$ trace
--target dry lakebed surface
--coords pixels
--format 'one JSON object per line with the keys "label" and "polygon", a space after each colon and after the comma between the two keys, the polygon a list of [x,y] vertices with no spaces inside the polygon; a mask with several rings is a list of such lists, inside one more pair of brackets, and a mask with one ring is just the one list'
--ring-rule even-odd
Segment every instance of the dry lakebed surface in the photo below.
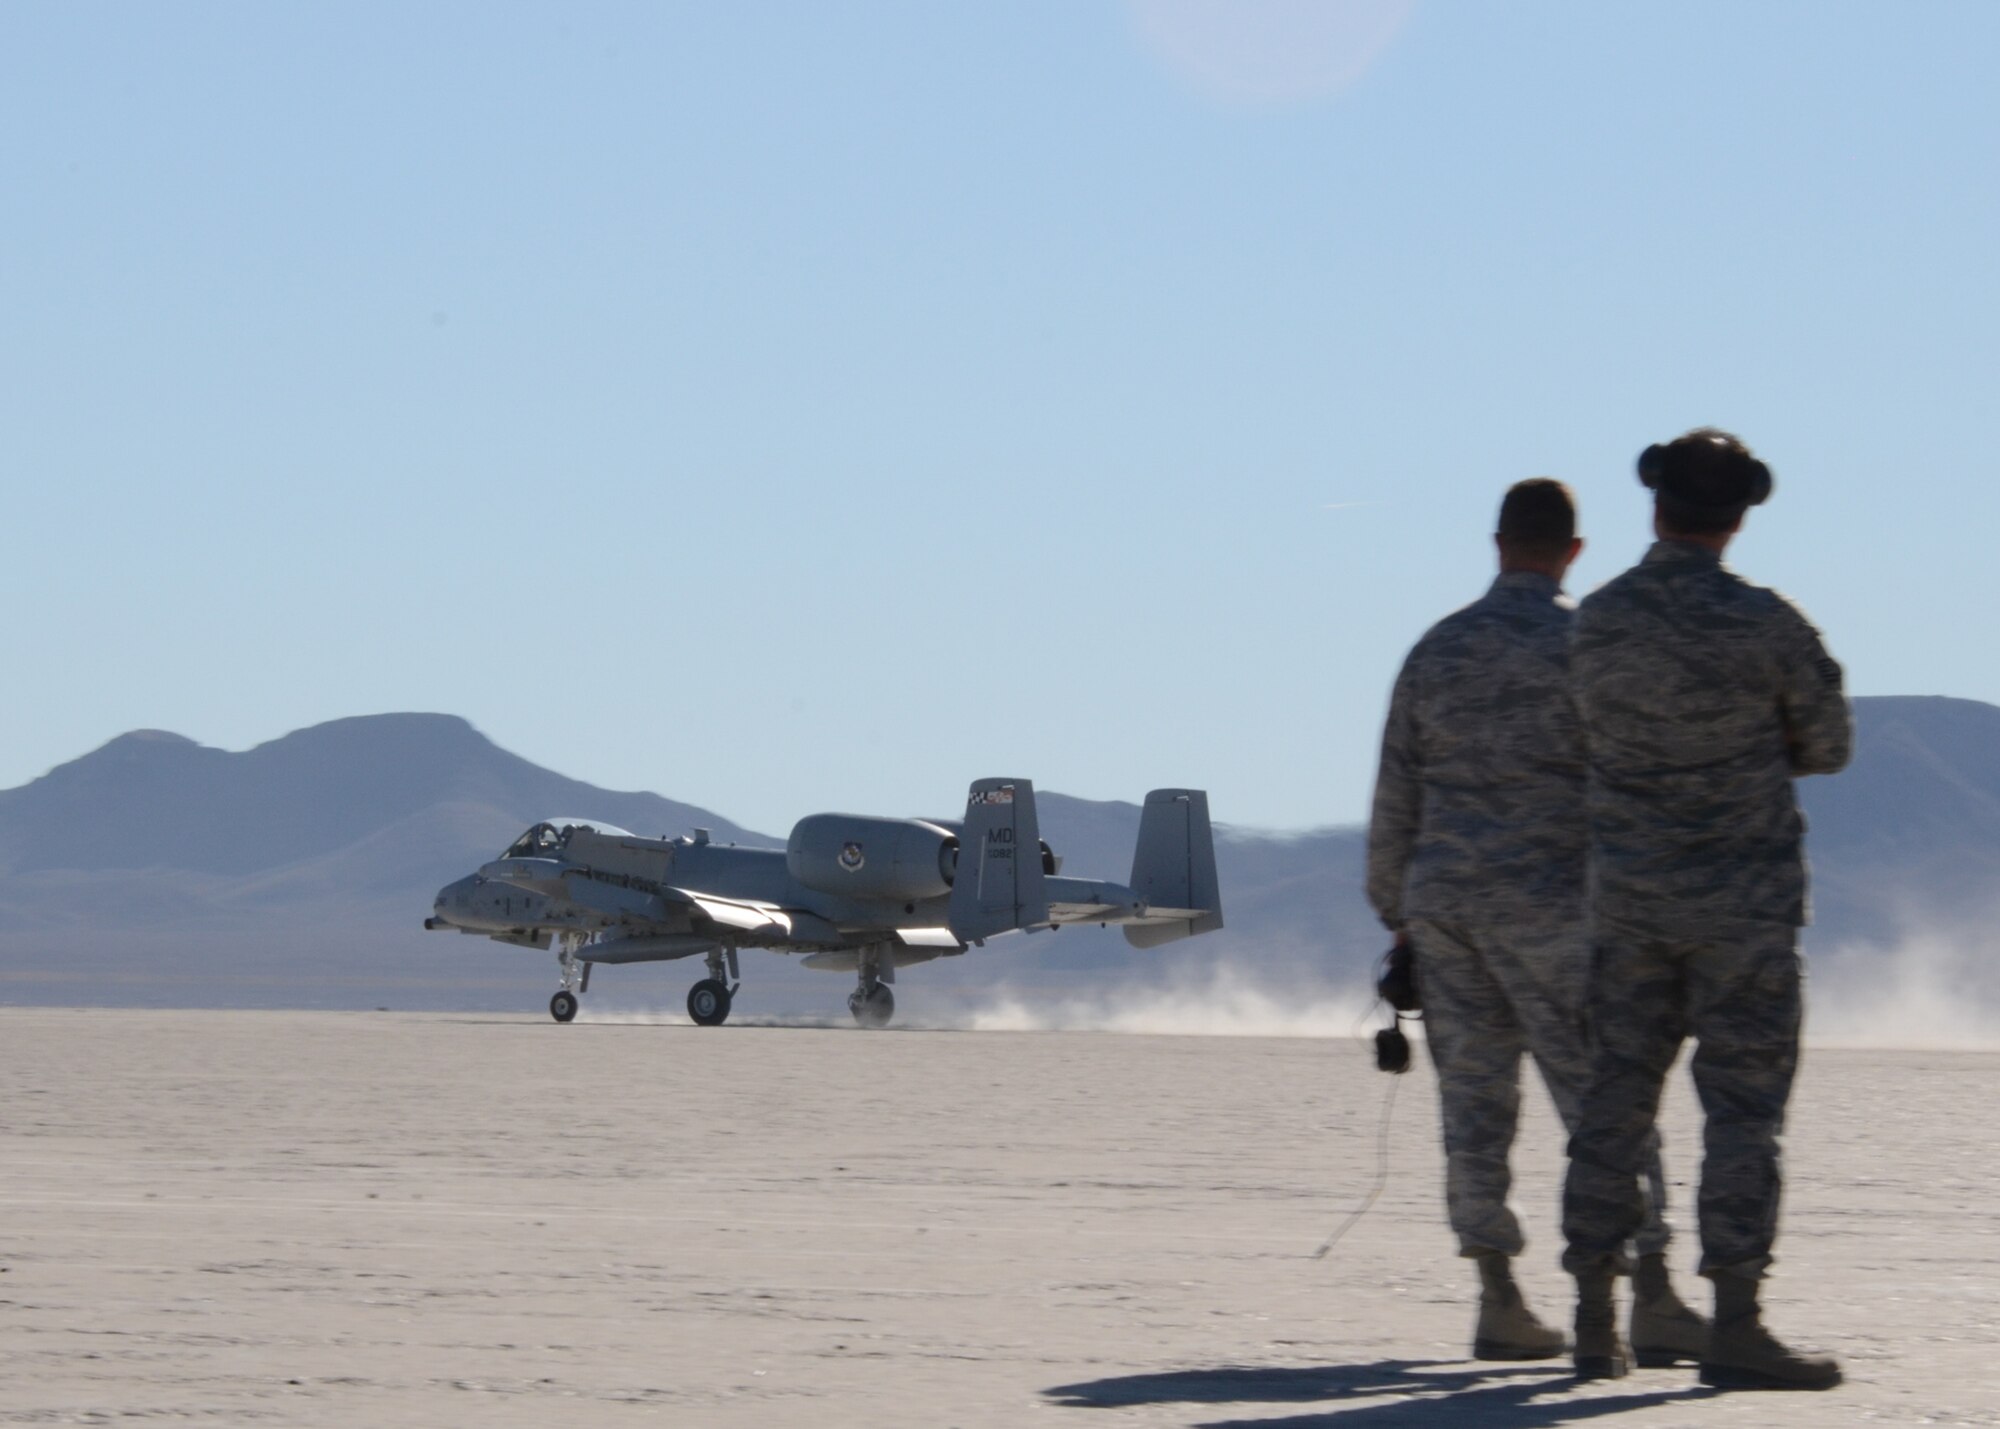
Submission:
{"label": "dry lakebed surface", "polygon": [[[1579,1387],[1565,1364],[1483,1365],[1469,1360],[1473,1276],[1443,1227],[1434,1084],[1424,1063],[1397,1084],[1383,1193],[1325,1260],[1310,1253],[1371,1192],[1387,1078],[1359,1038],[1178,1036],[628,1022],[401,1013],[217,1012],[0,1008],[0,1424],[433,1425],[1569,1425],[2000,1424],[2000,1158],[1993,1149],[2000,1053],[1810,1049],[1793,1104],[1785,1223],[1768,1305],[1780,1334],[1842,1355],[1849,1383],[1825,1395],[1709,1394],[1685,1368]],[[1534,1304],[1567,1318],[1555,1225],[1562,1138],[1537,1086],[1516,1152],[1517,1198],[1534,1237],[1521,1269]],[[1676,1071],[1665,1115],[1669,1167],[1685,1228],[1700,1146],[1684,1071]],[[1687,1232],[1674,1249],[1684,1279],[1697,1251]]]}

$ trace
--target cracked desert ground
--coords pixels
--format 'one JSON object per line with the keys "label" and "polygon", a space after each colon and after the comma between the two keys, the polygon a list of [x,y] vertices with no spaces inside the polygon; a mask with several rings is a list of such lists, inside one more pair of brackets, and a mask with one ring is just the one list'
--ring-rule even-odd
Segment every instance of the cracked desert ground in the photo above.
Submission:
{"label": "cracked desert ground", "polygon": [[[333,1425],[1559,1425],[1603,1419],[1631,1425],[2000,1424],[2000,1223],[1992,1133],[2000,1054],[1810,1050],[1793,1106],[1786,1219],[1768,1302],[1779,1332],[1843,1356],[1849,1384],[1827,1395],[1711,1395],[1680,1369],[1579,1388],[1557,1364],[1481,1366],[1467,1360],[1471,1277],[1443,1228],[1433,1084],[1423,1065],[1398,1086],[1387,1191],[1327,1260],[1309,1253],[1370,1190],[1385,1078],[1358,1040],[681,1025],[410,1014],[44,1010],[0,1009],[0,1422]],[[1561,1139],[1538,1089],[1516,1155],[1519,1205],[1536,1234],[1522,1271],[1537,1306],[1567,1316],[1553,1225]],[[1684,1211],[1697,1154],[1693,1105],[1677,1072],[1666,1117],[1669,1165]]]}

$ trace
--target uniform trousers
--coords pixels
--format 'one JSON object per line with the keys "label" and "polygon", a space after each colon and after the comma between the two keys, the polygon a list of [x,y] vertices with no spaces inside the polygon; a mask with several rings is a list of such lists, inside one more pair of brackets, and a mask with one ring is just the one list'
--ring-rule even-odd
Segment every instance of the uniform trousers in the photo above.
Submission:
{"label": "uniform trousers", "polygon": [[[1448,1216],[1463,1256],[1492,1251],[1518,1256],[1526,1241],[1511,1201],[1509,1155],[1518,1124],[1522,1058],[1532,1056],[1567,1132],[1575,1133],[1593,1065],[1584,1027],[1591,945],[1586,927],[1576,920],[1486,926],[1413,917],[1405,929],[1415,950],[1426,1037],[1440,1086]],[[1641,1212],[1621,1236],[1641,1255],[1663,1252],[1670,1238],[1657,1133],[1649,1131],[1631,1173]]]}
{"label": "uniform trousers", "polygon": [[1702,1274],[1760,1278],[1771,1261],[1781,1191],[1780,1136],[1798,1061],[1803,978],[1795,928],[1779,923],[1741,923],[1724,933],[1697,939],[1661,937],[1630,922],[1597,919],[1589,1010],[1595,1047],[1592,1078],[1572,1140],[1564,1200],[1565,1266],[1574,1271],[1596,1268],[1612,1258],[1646,1213],[1636,1177],[1656,1139],[1655,1126],[1663,1082],[1687,1036],[1697,1039],[1690,1069],[1704,1115],[1704,1157],[1698,1199]]}

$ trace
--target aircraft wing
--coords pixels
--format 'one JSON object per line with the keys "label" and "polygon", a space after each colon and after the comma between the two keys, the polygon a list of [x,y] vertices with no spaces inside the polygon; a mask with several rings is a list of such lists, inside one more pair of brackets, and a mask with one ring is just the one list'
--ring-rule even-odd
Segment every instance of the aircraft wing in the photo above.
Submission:
{"label": "aircraft wing", "polygon": [[627,926],[658,925],[672,930],[714,935],[718,940],[740,938],[755,942],[841,943],[843,937],[833,924],[811,913],[763,902],[728,898],[691,889],[653,885],[631,886],[595,878],[572,876],[567,879],[567,897],[598,912],[619,918]]}
{"label": "aircraft wing", "polygon": [[733,901],[699,894],[683,889],[670,890],[682,896],[701,914],[722,927],[748,932],[773,931],[783,928],[778,911],[772,907]]}
{"label": "aircraft wing", "polygon": [[687,889],[671,888],[664,891],[686,899],[700,915],[722,928],[784,942],[839,944],[844,941],[839,929],[829,921],[809,912],[786,909],[774,904],[724,898]]}

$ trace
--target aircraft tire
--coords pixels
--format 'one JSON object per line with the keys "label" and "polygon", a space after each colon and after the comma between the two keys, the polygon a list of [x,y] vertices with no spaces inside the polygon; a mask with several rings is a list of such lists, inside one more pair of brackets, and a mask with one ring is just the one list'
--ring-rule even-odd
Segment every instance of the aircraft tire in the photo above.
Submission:
{"label": "aircraft tire", "polygon": [[690,1017],[698,1026],[720,1026],[727,1020],[731,1009],[732,998],[728,986],[716,979],[703,979],[695,984],[688,993],[687,1008]]}
{"label": "aircraft tire", "polygon": [[878,983],[865,996],[859,989],[849,997],[849,1008],[857,1023],[864,1028],[879,1028],[887,1026],[893,1017],[895,1006],[893,993],[887,985]]}
{"label": "aircraft tire", "polygon": [[560,990],[550,999],[549,1008],[552,1017],[559,1023],[569,1023],[576,1017],[579,1005],[576,996],[567,990]]}

